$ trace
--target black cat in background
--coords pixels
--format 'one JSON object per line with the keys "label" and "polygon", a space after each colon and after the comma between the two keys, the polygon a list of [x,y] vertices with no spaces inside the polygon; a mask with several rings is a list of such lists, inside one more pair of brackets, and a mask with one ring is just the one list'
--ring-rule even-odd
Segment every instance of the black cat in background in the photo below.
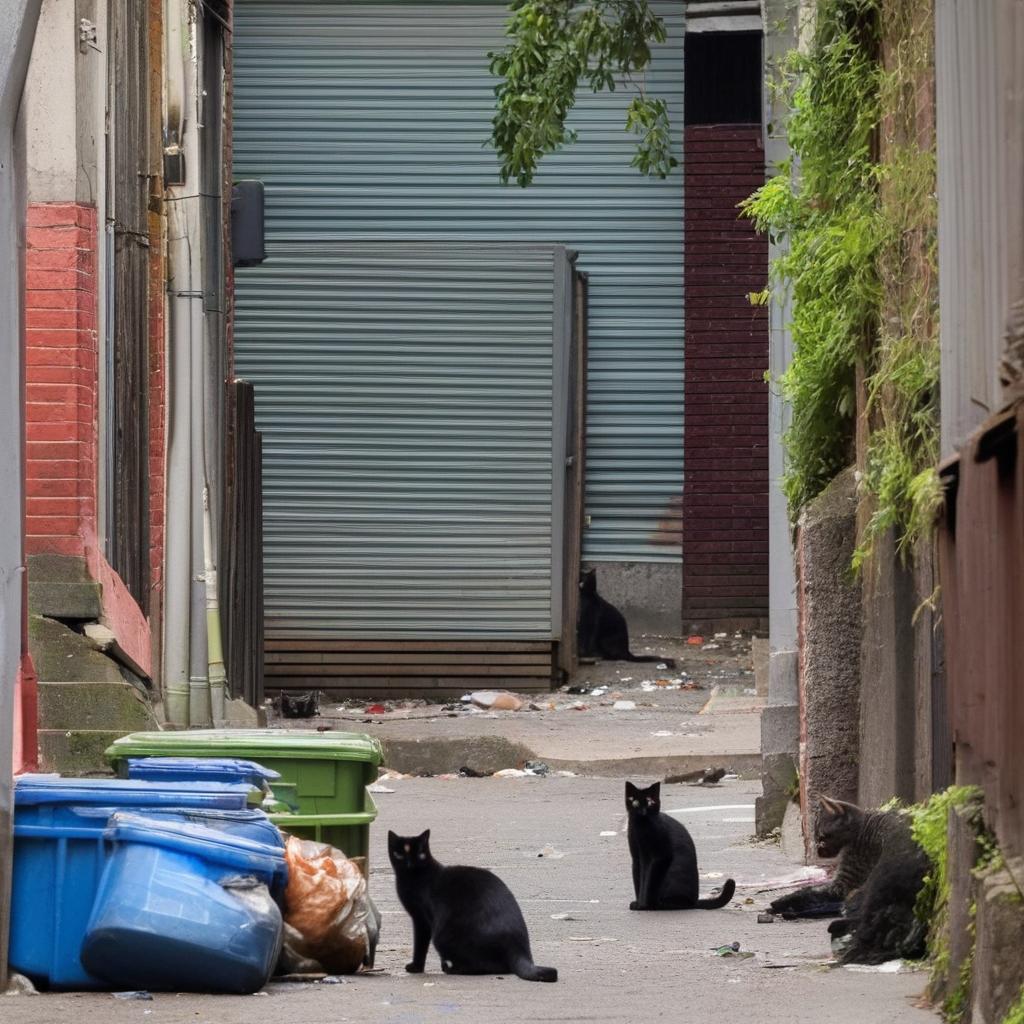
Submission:
{"label": "black cat in background", "polygon": [[578,628],[578,653],[581,658],[598,658],[611,661],[648,662],[664,663],[668,668],[675,668],[675,661],[656,655],[635,655],[630,652],[628,627],[624,616],[617,608],[598,594],[595,568],[583,573],[580,585],[580,598]]}

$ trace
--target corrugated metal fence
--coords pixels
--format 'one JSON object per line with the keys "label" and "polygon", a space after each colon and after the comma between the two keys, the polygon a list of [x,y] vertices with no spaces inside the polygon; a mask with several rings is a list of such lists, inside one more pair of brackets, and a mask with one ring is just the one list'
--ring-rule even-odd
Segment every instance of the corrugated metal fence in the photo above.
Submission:
{"label": "corrugated metal fence", "polygon": [[[681,174],[677,171],[666,181],[642,178],[629,164],[635,139],[622,129],[631,87],[596,96],[584,92],[572,116],[580,143],[548,160],[529,190],[498,184],[496,156],[486,145],[494,100],[486,53],[501,46],[506,7],[496,3],[364,3],[236,0],[234,44],[234,159],[236,176],[262,179],[267,189],[267,245],[332,241],[562,243],[579,252],[579,268],[589,274],[590,298],[585,552],[592,559],[678,561],[683,427],[683,223]],[[670,34],[646,76],[650,92],[667,100],[672,124],[682,126],[683,74],[683,5],[656,1]],[[250,296],[242,292],[238,307],[244,317]]]}

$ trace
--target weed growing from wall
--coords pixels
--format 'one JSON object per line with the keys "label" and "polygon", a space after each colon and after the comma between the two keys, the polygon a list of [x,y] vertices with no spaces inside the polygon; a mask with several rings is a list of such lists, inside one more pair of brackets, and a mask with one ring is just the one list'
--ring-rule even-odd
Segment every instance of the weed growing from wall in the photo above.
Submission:
{"label": "weed growing from wall", "polygon": [[931,82],[930,0],[818,0],[809,45],[789,53],[769,83],[788,103],[787,135],[793,159],[742,205],[744,212],[785,249],[772,265],[770,289],[790,303],[794,358],[778,383],[792,407],[792,424],[785,438],[787,466],[784,484],[792,519],[843,468],[853,462],[859,369],[863,376],[865,424],[861,487],[871,511],[854,560],[859,567],[878,535],[894,527],[901,549],[929,531],[940,495],[933,468],[938,455],[936,296],[935,163],[927,97],[920,94]]}

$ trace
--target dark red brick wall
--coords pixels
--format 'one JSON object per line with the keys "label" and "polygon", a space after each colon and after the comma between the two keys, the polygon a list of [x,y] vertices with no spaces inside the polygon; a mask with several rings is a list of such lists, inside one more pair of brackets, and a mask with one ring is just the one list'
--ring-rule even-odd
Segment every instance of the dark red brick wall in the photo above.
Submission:
{"label": "dark red brick wall", "polygon": [[768,309],[750,305],[749,293],[763,290],[767,282],[767,239],[758,236],[748,220],[740,218],[736,205],[765,181],[761,125],[687,126],[684,145],[685,307],[683,554],[683,618],[685,628],[758,628],[766,625],[768,610],[768,392],[764,377],[768,365]]}

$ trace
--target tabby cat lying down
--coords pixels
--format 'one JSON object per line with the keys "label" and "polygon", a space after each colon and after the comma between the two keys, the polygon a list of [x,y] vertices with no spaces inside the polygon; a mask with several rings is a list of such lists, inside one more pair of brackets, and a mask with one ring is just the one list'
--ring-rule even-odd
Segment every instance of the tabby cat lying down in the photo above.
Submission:
{"label": "tabby cat lying down", "polygon": [[818,855],[824,858],[839,857],[835,874],[828,883],[799,890],[772,902],[770,910],[786,918],[829,916],[842,912],[843,916],[829,925],[831,936],[851,935],[851,941],[840,957],[840,962],[875,964],[902,957],[914,959],[924,955],[926,928],[916,918],[915,907],[930,861],[912,837],[909,818],[898,811],[867,811],[848,803],[824,797],[820,800],[816,834]]}

